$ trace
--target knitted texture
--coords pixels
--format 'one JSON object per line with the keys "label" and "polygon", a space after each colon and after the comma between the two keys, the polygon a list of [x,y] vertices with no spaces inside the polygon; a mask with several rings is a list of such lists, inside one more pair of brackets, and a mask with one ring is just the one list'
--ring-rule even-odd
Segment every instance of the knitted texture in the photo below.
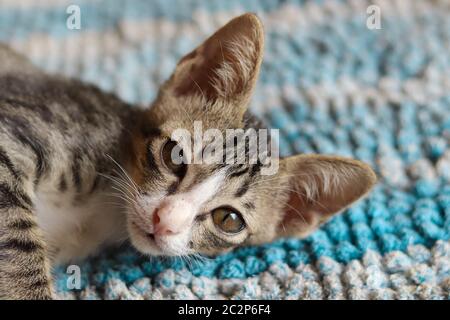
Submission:
{"label": "knitted texture", "polygon": [[[369,197],[334,218],[306,239],[284,239],[267,245],[241,248],[213,259],[147,258],[128,247],[107,251],[81,264],[82,286],[80,290],[68,290],[65,265],[54,270],[56,290],[61,298],[74,299],[260,299],[450,299],[450,7],[447,1],[387,0],[301,0],[293,1],[271,0],[256,1],[144,0],[91,1],[85,0],[0,0],[0,40],[7,42],[46,70],[80,78],[117,93],[126,101],[146,105],[155,97],[158,87],[170,74],[179,58],[191,50],[216,29],[233,17],[247,11],[256,12],[264,21],[266,36],[266,50],[260,78],[252,103],[252,109],[273,127],[281,129],[280,146],[281,154],[306,153],[337,154],[361,159],[374,167],[381,181]],[[66,26],[66,7],[75,3],[81,7],[81,30],[69,30]],[[373,4],[381,9],[381,29],[369,30],[366,25],[367,7]]]}

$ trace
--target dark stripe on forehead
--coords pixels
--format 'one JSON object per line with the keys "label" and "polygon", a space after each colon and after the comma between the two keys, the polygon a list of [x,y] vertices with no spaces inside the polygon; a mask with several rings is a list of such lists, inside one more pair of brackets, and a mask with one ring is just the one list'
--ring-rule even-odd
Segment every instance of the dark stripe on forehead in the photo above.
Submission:
{"label": "dark stripe on forehead", "polygon": [[228,165],[224,162],[222,163],[220,163],[213,166],[210,172],[211,174],[222,169],[226,168]]}
{"label": "dark stripe on forehead", "polygon": [[249,172],[250,177],[252,177],[256,176],[257,173],[260,172],[262,165],[260,161],[258,160],[256,164],[252,165],[252,166],[250,170],[250,174]]}
{"label": "dark stripe on forehead", "polygon": [[250,202],[246,202],[242,205],[248,210],[255,210],[256,208],[254,204]]}
{"label": "dark stripe on forehead", "polygon": [[218,170],[228,166],[227,173],[228,177],[232,178],[237,177],[244,175],[248,173],[250,177],[254,177],[255,176],[260,172],[262,165],[258,158],[256,164],[249,164],[249,159],[247,159],[246,163],[242,164],[234,164],[228,165],[224,159],[224,163],[217,165],[214,169],[214,170]]}
{"label": "dark stripe on forehead", "polygon": [[[196,170],[195,176],[192,179],[192,181],[190,181],[188,186],[183,187],[183,190],[190,190],[196,186],[196,185],[200,184],[206,180],[207,179],[219,173],[220,173],[220,169],[223,169],[223,167],[221,168],[218,166],[212,166],[214,167],[202,168],[200,170]],[[219,186],[222,187],[222,185]]]}
{"label": "dark stripe on forehead", "polygon": [[246,180],[238,189],[235,193],[235,197],[241,197],[245,194],[246,194],[249,189],[250,185],[250,180]]}
{"label": "dark stripe on forehead", "polygon": [[243,165],[238,166],[240,167],[234,166],[230,167],[228,170],[228,175],[230,178],[239,177],[245,174],[249,171],[250,167],[246,166],[247,167],[242,168]]}

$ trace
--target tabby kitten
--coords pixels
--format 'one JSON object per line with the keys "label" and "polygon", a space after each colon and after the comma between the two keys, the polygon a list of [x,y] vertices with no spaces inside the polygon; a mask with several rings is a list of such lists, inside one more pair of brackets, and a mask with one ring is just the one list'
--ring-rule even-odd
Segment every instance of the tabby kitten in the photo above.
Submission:
{"label": "tabby kitten", "polygon": [[[169,156],[178,145],[171,138],[171,133],[180,127],[192,131],[194,120],[201,121],[204,129],[248,128],[256,124],[246,111],[259,71],[263,50],[263,28],[254,14],[246,14],[233,20],[219,30],[195,50],[181,59],[170,79],[164,84],[151,108],[144,110],[130,106],[112,95],[79,81],[46,74],[31,65],[26,59],[4,47],[0,50],[0,298],[21,299],[52,299],[50,272],[51,265],[84,258],[106,246],[119,243],[127,239],[141,252],[151,255],[216,254],[241,245],[256,244],[287,236],[305,236],[334,214],[341,211],[369,191],[377,179],[372,170],[362,162],[333,156],[301,155],[280,159],[278,172],[273,176],[261,174],[263,162],[225,165],[175,163]],[[117,191],[118,198],[111,197]]]}

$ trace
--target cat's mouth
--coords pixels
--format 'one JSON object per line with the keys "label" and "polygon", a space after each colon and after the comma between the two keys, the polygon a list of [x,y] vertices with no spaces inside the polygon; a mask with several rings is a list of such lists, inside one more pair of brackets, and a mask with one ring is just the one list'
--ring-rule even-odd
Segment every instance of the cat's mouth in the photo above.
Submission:
{"label": "cat's mouth", "polygon": [[140,226],[135,222],[133,221],[132,223],[135,229],[137,230],[144,236],[148,239],[153,242],[155,242],[155,237],[153,233],[147,232]]}
{"label": "cat's mouth", "polygon": [[155,238],[154,234],[142,231],[142,232],[147,239],[153,244],[153,243],[156,244]]}
{"label": "cat's mouth", "polygon": [[139,250],[145,253],[156,254],[161,254],[162,250],[157,243],[156,239],[154,234],[146,231],[136,222],[132,220],[131,224],[130,236],[131,234],[131,240],[134,246]]}

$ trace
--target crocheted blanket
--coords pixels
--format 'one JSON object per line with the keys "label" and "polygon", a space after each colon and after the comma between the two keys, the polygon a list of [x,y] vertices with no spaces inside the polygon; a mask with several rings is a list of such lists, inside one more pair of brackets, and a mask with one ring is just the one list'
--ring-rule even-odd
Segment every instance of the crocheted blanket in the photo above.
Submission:
{"label": "crocheted blanket", "polygon": [[[265,24],[267,46],[260,79],[251,107],[273,127],[281,129],[280,146],[283,155],[315,152],[356,157],[371,164],[380,176],[380,183],[371,195],[332,220],[306,239],[284,239],[267,245],[241,248],[213,259],[147,258],[127,247],[102,253],[80,265],[82,280],[80,290],[69,290],[67,286],[68,274],[65,266],[54,270],[56,288],[60,297],[70,299],[260,299],[450,299],[450,7],[448,1],[386,0],[297,0],[229,1],[171,0],[93,0],[0,0],[0,38],[28,56],[38,65],[51,72],[58,72],[95,83],[106,90],[115,92],[128,102],[147,104],[154,98],[158,87],[170,74],[177,60],[232,17],[247,11],[257,12]],[[67,28],[67,7],[72,4],[79,5],[81,16],[80,29]],[[379,25],[371,22],[379,12]]]}

